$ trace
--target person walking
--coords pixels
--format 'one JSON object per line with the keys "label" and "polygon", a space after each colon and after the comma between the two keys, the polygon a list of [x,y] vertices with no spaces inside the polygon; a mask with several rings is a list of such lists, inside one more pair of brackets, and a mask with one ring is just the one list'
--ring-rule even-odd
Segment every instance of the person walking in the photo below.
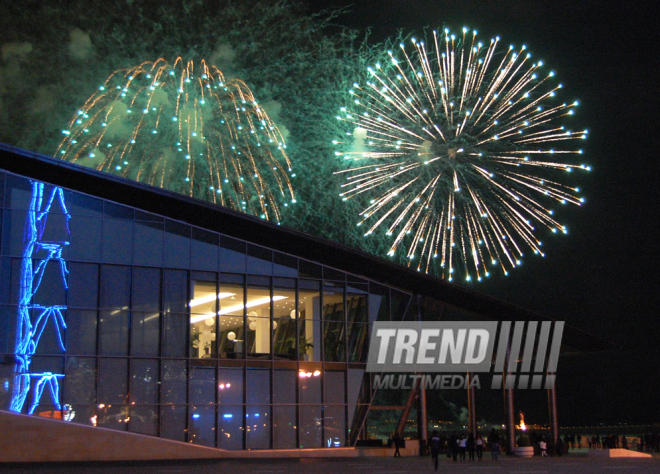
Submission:
{"label": "person walking", "polygon": [[393,438],[393,442],[395,449],[394,457],[401,457],[400,451],[399,450],[402,444],[402,439],[398,432],[396,433],[395,433]]}
{"label": "person walking", "polygon": [[467,442],[466,437],[465,435],[461,435],[459,442],[459,450],[461,461],[465,461],[466,459]]}
{"label": "person walking", "polygon": [[540,440],[539,446],[541,453],[542,457],[547,457],[547,444],[545,440],[543,439]]}
{"label": "person walking", "polygon": [[484,442],[483,439],[480,434],[477,434],[477,437],[475,441],[477,458],[480,462],[482,460],[483,452],[483,446]]}
{"label": "person walking", "polygon": [[456,462],[459,448],[458,446],[459,442],[458,436],[457,436],[456,432],[453,432],[449,439],[449,445],[448,449],[451,450],[451,454],[454,462]]}
{"label": "person walking", "polygon": [[468,457],[470,461],[474,461],[475,457],[475,439],[472,433],[470,433],[467,438],[466,443],[467,450],[468,454]]}
{"label": "person walking", "polygon": [[434,430],[431,437],[429,444],[431,455],[432,461],[434,465],[434,468],[437,472],[438,466],[438,461],[441,445],[441,440],[437,430]]}
{"label": "person walking", "polygon": [[491,444],[491,452],[492,460],[497,461],[500,449],[499,442],[500,444],[500,437],[493,427],[487,441]]}

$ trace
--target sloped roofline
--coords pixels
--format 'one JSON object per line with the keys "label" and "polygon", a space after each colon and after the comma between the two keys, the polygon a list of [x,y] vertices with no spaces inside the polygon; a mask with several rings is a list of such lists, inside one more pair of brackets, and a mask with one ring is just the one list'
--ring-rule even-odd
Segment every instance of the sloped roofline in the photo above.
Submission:
{"label": "sloped roofline", "polygon": [[[316,262],[395,287],[404,291],[443,302],[481,315],[490,320],[552,320],[544,316],[484,294],[389,261],[366,252],[224,207],[177,193],[71,163],[9,145],[0,143],[0,169],[157,214],[298,257]],[[616,349],[617,345],[566,324],[562,343],[580,352],[593,352]]]}

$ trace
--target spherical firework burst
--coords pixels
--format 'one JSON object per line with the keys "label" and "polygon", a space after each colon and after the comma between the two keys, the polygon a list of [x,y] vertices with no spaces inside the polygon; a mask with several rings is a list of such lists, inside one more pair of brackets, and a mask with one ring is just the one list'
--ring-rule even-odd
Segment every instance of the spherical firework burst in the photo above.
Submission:
{"label": "spherical firework burst", "polygon": [[205,63],[184,62],[179,57],[172,66],[162,59],[152,62],[145,62],[134,68],[115,72],[74,116],[57,151],[62,159],[213,202],[271,220],[280,221],[280,205],[295,201],[289,177],[291,166],[282,135],[257,101],[246,84],[238,79],[225,80],[220,70]]}
{"label": "spherical firework burst", "polygon": [[525,47],[500,50],[498,37],[485,46],[476,40],[476,31],[464,30],[458,38],[447,30],[440,34],[434,31],[430,44],[412,39],[412,52],[402,44],[399,54],[389,52],[388,64],[367,69],[371,76],[365,84],[354,84],[350,106],[342,108],[337,118],[347,123],[353,140],[335,141],[341,149],[336,154],[350,161],[352,168],[339,172],[347,175],[342,199],[365,199],[359,225],[367,226],[366,236],[377,231],[392,237],[389,256],[404,247],[409,264],[424,272],[434,271],[449,279],[461,272],[468,281],[490,275],[489,267],[501,267],[504,273],[519,265],[525,248],[543,256],[536,226],[566,233],[567,229],[553,218],[552,202],[580,204],[579,189],[562,184],[560,174],[590,167],[574,163],[574,155],[583,153],[571,145],[577,140],[586,138],[587,131],[570,132],[560,122],[577,104],[554,103],[554,97],[561,84],[552,85],[554,73],[542,72],[542,62],[533,62]]}

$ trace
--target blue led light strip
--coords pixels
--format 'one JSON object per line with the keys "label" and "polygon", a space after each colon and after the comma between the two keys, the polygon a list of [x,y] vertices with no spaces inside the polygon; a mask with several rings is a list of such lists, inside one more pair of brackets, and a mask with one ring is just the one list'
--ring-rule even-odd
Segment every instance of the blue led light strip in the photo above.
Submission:
{"label": "blue led light strip", "polygon": [[[26,218],[23,245],[23,252],[19,290],[19,304],[17,314],[14,380],[10,410],[16,412],[22,412],[27,397],[30,390],[32,377],[37,380],[32,391],[32,400],[27,413],[32,414],[38,406],[45,387],[49,388],[53,405],[59,410],[61,406],[59,399],[59,387],[58,378],[63,378],[65,374],[55,374],[50,372],[30,373],[31,358],[35,354],[44,329],[54,327],[61,351],[65,352],[64,338],[66,325],[62,312],[67,309],[66,306],[56,305],[33,304],[33,300],[40,287],[46,269],[49,264],[58,264],[64,290],[68,288],[67,281],[68,272],[66,262],[62,256],[62,249],[70,243],[69,214],[65,203],[63,189],[54,186],[44,200],[44,183],[32,181],[32,196]],[[59,204],[65,220],[67,240],[61,241],[42,240],[46,228],[48,216],[54,202]],[[33,269],[33,260],[42,249],[47,255]],[[35,315],[33,322],[30,314]]]}

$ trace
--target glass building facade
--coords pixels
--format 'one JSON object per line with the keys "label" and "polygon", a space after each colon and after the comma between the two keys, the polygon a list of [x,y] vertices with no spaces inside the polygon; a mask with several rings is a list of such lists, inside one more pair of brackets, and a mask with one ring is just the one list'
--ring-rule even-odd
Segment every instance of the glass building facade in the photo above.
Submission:
{"label": "glass building facade", "polygon": [[365,278],[227,235],[76,191],[3,171],[0,175],[0,353],[0,409],[59,418],[69,421],[231,450],[353,446],[365,418],[372,395],[365,370],[370,324],[376,320],[401,320],[411,300],[410,294]]}

